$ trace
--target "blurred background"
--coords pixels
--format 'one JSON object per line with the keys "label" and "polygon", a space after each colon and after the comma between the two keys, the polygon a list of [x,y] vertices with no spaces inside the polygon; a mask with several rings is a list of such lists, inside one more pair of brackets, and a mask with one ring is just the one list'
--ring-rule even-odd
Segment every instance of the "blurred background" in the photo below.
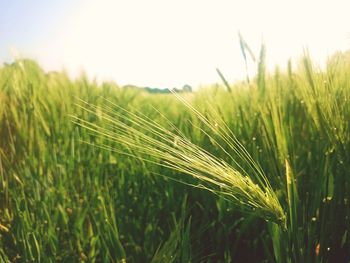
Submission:
{"label": "blurred background", "polygon": [[[219,79],[214,68],[219,68],[230,82],[245,78],[246,71],[240,50],[237,32],[240,32],[257,56],[261,45],[265,42],[267,53],[266,67],[271,70],[277,65],[285,68],[290,57],[295,63],[306,47],[319,66],[324,66],[327,57],[337,50],[344,51],[350,47],[348,4],[346,0],[324,1],[311,0],[284,1],[271,0],[263,1],[239,1],[221,0],[215,1],[183,0],[175,1],[153,0],[144,1],[134,0],[110,0],[42,1],[0,0],[0,62],[12,61],[16,58],[33,58],[47,71],[57,71],[64,69],[74,78],[84,70],[91,79],[116,81],[120,85],[131,84],[142,87],[147,86],[161,88],[181,87],[186,84],[196,88],[201,85],[216,83]],[[252,76],[256,73],[256,66],[251,65],[247,68]]]}

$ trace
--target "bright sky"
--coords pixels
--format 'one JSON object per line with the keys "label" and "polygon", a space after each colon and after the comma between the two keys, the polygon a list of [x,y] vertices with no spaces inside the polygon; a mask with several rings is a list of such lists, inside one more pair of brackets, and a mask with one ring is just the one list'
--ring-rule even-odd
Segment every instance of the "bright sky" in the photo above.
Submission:
{"label": "bright sky", "polygon": [[292,1],[274,0],[115,0],[48,0],[0,0],[0,62],[10,61],[15,57],[36,59],[45,70],[60,70],[64,68],[73,76],[78,76],[83,69],[91,78],[95,77],[99,80],[113,80],[121,85],[130,84],[163,88],[182,87],[185,83],[195,87],[221,81],[214,68],[219,68],[230,82],[245,77],[244,61],[240,52],[237,34],[238,29],[257,55],[263,38],[266,45],[268,68],[273,69],[276,64],[284,66],[290,57],[295,61],[303,52],[303,48],[307,47],[312,57],[321,64],[336,50],[350,50],[350,2],[346,0],[296,0]]}

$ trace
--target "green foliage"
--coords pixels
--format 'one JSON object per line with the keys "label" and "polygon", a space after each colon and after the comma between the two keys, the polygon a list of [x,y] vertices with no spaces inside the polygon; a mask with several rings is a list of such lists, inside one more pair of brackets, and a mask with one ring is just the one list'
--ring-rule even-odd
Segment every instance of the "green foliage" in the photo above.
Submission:
{"label": "green foliage", "polygon": [[[221,85],[181,95],[191,104],[186,105],[171,94],[152,94],[136,89],[123,89],[112,83],[96,84],[83,76],[73,82],[63,73],[44,73],[34,61],[24,60],[0,68],[0,261],[7,262],[177,262],[350,262],[350,207],[349,203],[350,189],[350,61],[348,53],[340,53],[332,56],[325,71],[318,70],[306,54],[295,70],[289,62],[287,73],[277,69],[272,75],[264,71],[265,51],[261,50],[259,76],[247,86],[243,83],[232,84],[230,93]],[[118,126],[105,119],[106,110],[114,114],[114,121],[120,120],[139,133],[149,126],[139,127],[126,118],[132,116],[144,116],[174,134],[181,134],[192,144],[214,157],[217,162],[224,163],[250,178],[264,193],[266,182],[286,215],[286,224],[280,226],[272,222],[272,218],[252,213],[215,191],[220,196],[187,185],[199,185],[199,179],[185,176],[186,170],[175,171],[159,165],[159,156],[142,155],[134,148],[124,146],[103,136],[99,136],[71,121],[70,115],[92,123],[101,129],[117,131]],[[222,133],[233,131],[229,141],[213,132],[219,127]],[[79,99],[93,106],[87,110],[77,106]],[[147,130],[148,138],[158,138]],[[140,134],[131,138],[135,141],[141,138]],[[130,153],[134,158],[116,152]],[[259,180],[262,171],[266,179]],[[194,112],[187,107],[191,106],[199,112]]]}

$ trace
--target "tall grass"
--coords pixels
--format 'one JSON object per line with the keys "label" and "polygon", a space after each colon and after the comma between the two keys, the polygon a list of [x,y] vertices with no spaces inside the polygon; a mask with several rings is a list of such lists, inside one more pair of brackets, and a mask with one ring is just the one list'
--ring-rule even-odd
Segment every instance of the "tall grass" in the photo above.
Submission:
{"label": "tall grass", "polygon": [[[350,144],[350,59],[348,53],[338,53],[331,58],[326,69],[321,72],[306,54],[298,65],[289,63],[287,73],[277,69],[274,74],[264,72],[264,56],[260,56],[260,77],[245,83],[230,85],[231,93],[224,87],[210,87],[185,96],[185,102],[173,95],[149,94],[141,90],[123,89],[112,83],[95,84],[83,76],[73,82],[63,73],[46,74],[32,61],[25,60],[1,67],[0,73],[0,261],[7,262],[190,262],[350,262],[349,154]],[[78,124],[70,121],[70,116],[74,116]]]}

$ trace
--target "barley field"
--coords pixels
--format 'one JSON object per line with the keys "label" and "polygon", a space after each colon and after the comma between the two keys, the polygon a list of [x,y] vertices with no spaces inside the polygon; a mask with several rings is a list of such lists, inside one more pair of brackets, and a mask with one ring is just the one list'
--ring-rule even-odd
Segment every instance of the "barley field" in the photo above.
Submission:
{"label": "barley field", "polygon": [[258,75],[249,81],[204,87],[195,92],[152,93],[138,88],[124,88],[112,83],[95,83],[83,75],[73,81],[65,72],[46,73],[33,61],[24,59],[0,67],[0,262],[254,262],[300,263],[305,262],[350,262],[350,53],[337,53],[332,56],[324,69],[317,68],[306,53],[297,64],[288,63],[287,69],[265,73],[264,61],[260,61]]}

